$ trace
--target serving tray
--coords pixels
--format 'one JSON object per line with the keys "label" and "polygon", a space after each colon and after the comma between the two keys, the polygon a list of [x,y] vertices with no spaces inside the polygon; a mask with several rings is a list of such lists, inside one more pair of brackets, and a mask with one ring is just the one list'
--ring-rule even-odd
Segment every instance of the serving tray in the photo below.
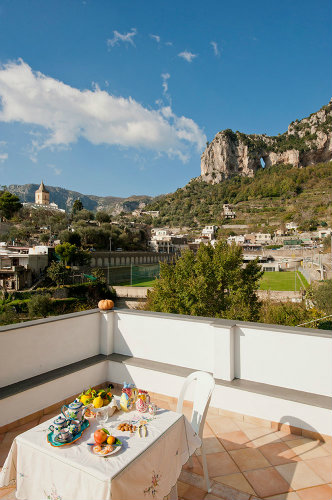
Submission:
{"label": "serving tray", "polygon": [[57,441],[54,435],[53,431],[47,434],[47,440],[50,444],[51,446],[58,447],[70,445],[77,441],[81,438],[83,433],[90,425],[89,421],[88,420],[84,420],[81,426],[81,431],[78,433],[72,436],[72,438],[70,441],[62,442]]}

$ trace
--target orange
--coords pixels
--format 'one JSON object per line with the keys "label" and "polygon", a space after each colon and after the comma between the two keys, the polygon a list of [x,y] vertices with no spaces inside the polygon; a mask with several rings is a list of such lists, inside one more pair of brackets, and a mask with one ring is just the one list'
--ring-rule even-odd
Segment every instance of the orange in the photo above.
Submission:
{"label": "orange", "polygon": [[107,439],[107,444],[111,445],[115,443],[116,440],[114,436],[109,436]]}

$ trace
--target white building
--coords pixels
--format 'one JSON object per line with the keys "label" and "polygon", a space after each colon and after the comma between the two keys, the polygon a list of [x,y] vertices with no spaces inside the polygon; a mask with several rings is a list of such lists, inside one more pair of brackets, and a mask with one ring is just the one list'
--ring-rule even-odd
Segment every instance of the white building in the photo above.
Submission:
{"label": "white building", "polygon": [[255,243],[264,245],[265,244],[271,244],[272,240],[272,238],[270,234],[268,233],[262,233],[258,232],[260,233],[253,233],[255,236]]}
{"label": "white building", "polygon": [[286,229],[290,231],[294,231],[295,232],[298,228],[298,224],[297,224],[294,222],[290,222],[286,223]]}
{"label": "white building", "polygon": [[244,244],[246,240],[244,235],[232,235],[234,236],[229,236],[227,239],[227,243],[231,245],[231,244],[235,243],[237,245],[242,245]]}
{"label": "white building", "polygon": [[202,237],[204,238],[208,238],[210,241],[215,239],[216,232],[218,228],[218,226],[212,225],[208,226],[205,226],[202,231]]}
{"label": "white building", "polygon": [[325,228],[327,229],[322,229],[318,231],[318,236],[320,239],[325,238],[329,236],[331,236],[331,229],[329,228]]}
{"label": "white building", "polygon": [[187,239],[186,235],[175,235],[171,234],[169,230],[165,229],[155,229],[151,238],[148,244],[151,250],[155,252],[164,253],[180,253],[183,249],[188,248]]}
{"label": "white building", "polygon": [[234,219],[236,216],[235,212],[234,212],[229,204],[224,204],[223,207],[223,214],[224,218],[229,219]]}

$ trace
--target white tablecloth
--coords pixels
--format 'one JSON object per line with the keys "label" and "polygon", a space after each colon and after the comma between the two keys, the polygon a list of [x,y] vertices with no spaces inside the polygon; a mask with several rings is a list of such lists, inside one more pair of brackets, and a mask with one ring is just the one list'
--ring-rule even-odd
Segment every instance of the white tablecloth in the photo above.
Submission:
{"label": "white tablecloth", "polygon": [[[182,466],[200,445],[200,438],[196,435],[187,419],[183,415],[170,411],[160,409],[155,417],[139,414],[135,411],[129,413],[117,412],[110,418],[105,427],[123,442],[123,447],[116,453],[108,457],[98,457],[93,454],[88,442],[93,442],[93,434],[97,427],[95,420],[90,420],[90,426],[84,433],[81,439],[71,446],[53,447],[48,443],[46,438],[52,419],[16,437],[0,475],[0,486],[6,486],[15,479],[17,483],[16,497],[21,500],[108,500],[146,500],[150,499],[161,500],[167,495],[175,484],[180,474]],[[116,430],[118,423],[136,418],[147,418],[147,437],[140,438],[136,433],[131,437],[129,433]]]}

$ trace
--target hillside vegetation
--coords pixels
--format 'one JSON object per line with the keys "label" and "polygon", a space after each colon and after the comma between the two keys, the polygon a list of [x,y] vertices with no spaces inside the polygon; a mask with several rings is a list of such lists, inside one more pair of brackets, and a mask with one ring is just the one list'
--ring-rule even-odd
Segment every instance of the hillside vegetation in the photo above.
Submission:
{"label": "hillside vegetation", "polygon": [[[209,224],[215,224],[219,225],[228,222],[232,224],[247,224],[252,225],[269,224],[276,225],[293,219],[300,224],[303,230],[307,230],[322,222],[331,222],[330,208],[331,204],[332,162],[300,168],[289,165],[278,165],[259,170],[253,178],[237,176],[213,185],[195,178],[185,186],[170,194],[160,196],[147,206],[146,210],[160,210],[160,216],[153,221],[155,226],[185,226],[194,228]],[[231,203],[236,213],[236,219],[232,221],[224,221],[222,207],[224,203]]]}

